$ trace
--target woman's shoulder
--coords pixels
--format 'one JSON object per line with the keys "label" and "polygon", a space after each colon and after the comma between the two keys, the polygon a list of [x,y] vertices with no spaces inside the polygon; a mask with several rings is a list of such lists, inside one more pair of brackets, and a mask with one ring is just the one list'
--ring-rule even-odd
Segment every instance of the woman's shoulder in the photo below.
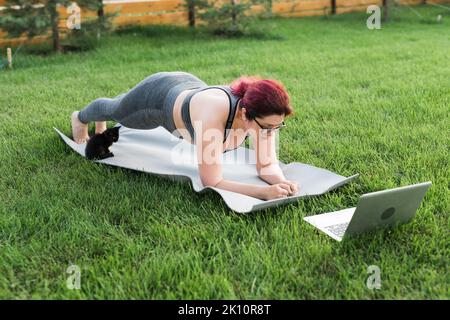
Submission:
{"label": "woman's shoulder", "polygon": [[216,124],[220,123],[223,127],[228,117],[230,100],[227,94],[224,90],[215,87],[211,87],[196,93],[191,99],[190,104],[190,112],[192,120],[198,120],[207,121],[208,124]]}

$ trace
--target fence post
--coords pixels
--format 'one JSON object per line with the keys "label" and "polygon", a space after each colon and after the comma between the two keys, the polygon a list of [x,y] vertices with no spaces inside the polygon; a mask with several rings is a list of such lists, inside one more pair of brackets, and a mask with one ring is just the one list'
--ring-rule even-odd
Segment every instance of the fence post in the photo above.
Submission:
{"label": "fence post", "polygon": [[195,27],[195,3],[192,1],[188,1],[188,14],[189,26],[191,27]]}
{"label": "fence post", "polygon": [[9,46],[7,49],[7,56],[8,66],[11,70],[12,68],[12,58],[11,49]]}
{"label": "fence post", "polygon": [[101,35],[101,26],[103,23],[105,18],[104,9],[104,5],[102,1],[103,0],[98,0],[98,4],[97,17],[98,22],[100,22],[97,31],[97,39],[100,39]]}
{"label": "fence post", "polygon": [[232,12],[232,23],[233,27],[236,27],[237,23],[236,18],[237,20],[236,11],[236,4],[235,0],[231,0]]}
{"label": "fence post", "polygon": [[336,14],[336,0],[331,0],[331,12],[332,14]]}
{"label": "fence post", "polygon": [[382,21],[384,22],[388,21],[389,4],[390,0],[383,0],[383,12]]}

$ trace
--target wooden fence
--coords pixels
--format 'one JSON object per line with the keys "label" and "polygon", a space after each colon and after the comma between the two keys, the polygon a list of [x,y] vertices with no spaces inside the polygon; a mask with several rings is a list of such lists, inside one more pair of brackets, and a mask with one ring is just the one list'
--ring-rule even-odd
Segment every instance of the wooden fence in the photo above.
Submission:
{"label": "wooden fence", "polygon": [[[113,19],[113,25],[118,26],[130,24],[170,24],[188,26],[188,14],[186,9],[182,6],[186,0],[103,0],[105,13],[111,13],[119,11],[119,15]],[[272,0],[272,13],[279,16],[290,17],[309,16],[322,15],[331,13],[331,0]],[[343,13],[355,11],[365,11],[368,5],[373,4],[382,5],[382,0],[335,0],[336,6],[336,13]],[[36,37],[29,41],[24,37],[9,39],[5,38],[5,32],[0,31],[0,46],[11,45],[16,45],[20,43],[38,43],[44,41],[49,38],[50,34]],[[66,23],[68,15],[65,7],[58,6],[58,11],[60,15],[59,27],[63,39],[66,29],[67,31]],[[81,24],[83,20],[96,18],[97,13],[93,11],[81,10]],[[397,0],[402,4],[418,4],[423,3],[423,0]],[[251,11],[256,13],[264,10],[262,5],[252,7]],[[437,3],[442,2],[442,0],[427,0],[427,2]],[[0,0],[0,7],[6,3],[6,0]],[[224,2],[230,0],[215,0],[216,3]]]}

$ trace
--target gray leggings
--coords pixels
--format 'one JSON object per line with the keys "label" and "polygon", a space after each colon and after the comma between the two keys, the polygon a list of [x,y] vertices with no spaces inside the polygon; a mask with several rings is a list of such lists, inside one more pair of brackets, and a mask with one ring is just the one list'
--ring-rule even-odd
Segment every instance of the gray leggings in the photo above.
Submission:
{"label": "gray leggings", "polygon": [[140,82],[126,93],[123,93],[113,98],[99,98],[94,100],[90,103],[78,113],[78,118],[81,122],[86,123],[93,121],[106,121],[113,120],[126,127],[137,129],[151,129],[161,126],[173,134],[176,129],[173,118],[173,106],[178,95],[184,90],[207,86],[207,84],[195,76],[189,73],[180,71],[175,71],[171,72],[160,72],[152,74]]}

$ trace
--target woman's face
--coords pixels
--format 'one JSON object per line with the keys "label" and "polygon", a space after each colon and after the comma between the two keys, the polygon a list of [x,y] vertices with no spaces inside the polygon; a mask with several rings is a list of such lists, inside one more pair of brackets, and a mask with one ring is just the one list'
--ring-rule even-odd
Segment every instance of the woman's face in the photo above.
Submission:
{"label": "woman's face", "polygon": [[284,124],[284,120],[285,116],[283,115],[273,114],[266,116],[262,117],[258,117],[258,116],[251,120],[247,120],[247,131],[252,131],[257,133],[261,133],[261,134],[270,136],[277,131],[272,129],[281,128]]}
{"label": "woman's face", "polygon": [[284,116],[282,115],[273,114],[268,116],[262,117],[256,117],[253,120],[260,129],[269,129],[266,131],[272,132],[274,132],[270,130],[271,129],[278,128],[282,126],[284,121]]}
{"label": "woman's face", "polygon": [[240,117],[243,123],[243,128],[246,133],[250,133],[250,135],[254,136],[258,133],[271,136],[276,130],[264,130],[284,126],[284,121],[285,115],[273,114],[262,117],[256,117],[248,120],[246,115],[247,111],[245,108],[241,108],[239,114],[240,112]]}

